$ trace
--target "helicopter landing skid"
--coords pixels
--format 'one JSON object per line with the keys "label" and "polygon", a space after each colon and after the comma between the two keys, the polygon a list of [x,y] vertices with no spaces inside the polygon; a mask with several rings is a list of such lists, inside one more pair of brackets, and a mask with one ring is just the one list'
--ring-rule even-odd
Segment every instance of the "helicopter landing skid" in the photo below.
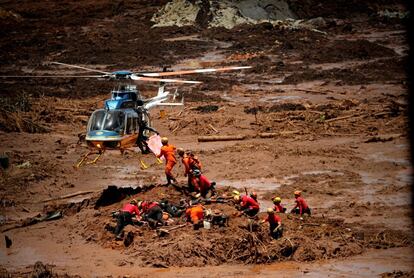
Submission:
{"label": "helicopter landing skid", "polygon": [[[78,168],[82,166],[83,165],[95,164],[101,156],[105,151],[104,148],[103,150],[99,150],[98,153],[97,153],[94,151],[89,151],[76,163],[75,167]],[[89,156],[93,154],[97,154],[98,155],[93,159],[89,159]]]}

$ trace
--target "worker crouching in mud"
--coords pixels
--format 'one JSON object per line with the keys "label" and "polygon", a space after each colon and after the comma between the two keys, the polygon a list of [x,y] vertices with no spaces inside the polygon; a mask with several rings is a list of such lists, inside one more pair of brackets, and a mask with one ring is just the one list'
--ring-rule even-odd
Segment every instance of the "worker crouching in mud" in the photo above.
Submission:
{"label": "worker crouching in mud", "polygon": [[283,228],[282,224],[281,219],[274,211],[273,208],[268,208],[267,211],[267,217],[261,222],[262,224],[266,222],[270,223],[269,224],[269,232],[272,238],[277,239],[283,236]]}
{"label": "worker crouching in mud", "polygon": [[281,201],[282,201],[280,197],[275,197],[272,201],[274,205],[274,211],[280,213],[284,213],[286,212],[286,208],[281,205]]}
{"label": "worker crouching in mud", "polygon": [[122,208],[117,216],[117,225],[115,229],[116,239],[118,240],[122,240],[122,232],[123,230],[126,225],[133,224],[133,216],[135,216],[139,221],[140,219],[140,212],[138,209],[137,202],[134,198]]}
{"label": "worker crouching in mud", "polygon": [[163,155],[166,161],[165,172],[167,181],[167,185],[173,184],[171,183],[174,182],[174,184],[177,184],[177,180],[175,178],[172,173],[172,170],[177,161],[175,155],[175,153],[176,147],[170,144],[168,144],[168,138],[164,136],[161,140],[162,145],[160,153],[160,154],[156,156],[160,159]]}
{"label": "worker crouching in mud", "polygon": [[296,191],[294,192],[295,198],[295,206],[291,211],[291,213],[299,214],[301,216],[306,213],[307,214],[310,216],[311,215],[311,211],[307,203],[303,197],[301,195],[301,191]]}
{"label": "worker crouching in mud", "polygon": [[201,197],[205,198],[209,198],[214,195],[215,195],[215,187],[216,183],[215,182],[211,182],[203,175],[202,175],[200,170],[194,170],[193,173],[194,177],[193,182],[195,191],[199,193],[200,193]]}
{"label": "worker crouching in mud", "polygon": [[256,216],[260,209],[260,207],[257,201],[255,201],[252,197],[245,195],[235,195],[234,198],[235,203],[240,205],[239,206],[239,207],[243,214],[248,215],[246,216],[252,217]]}
{"label": "worker crouching in mud", "polygon": [[163,214],[163,212],[161,208],[157,202],[151,202],[143,201],[138,204],[139,209],[141,209],[142,213],[142,219],[146,221],[148,221],[149,226],[154,229],[159,225],[162,226],[164,225]]}
{"label": "worker crouching in mud", "polygon": [[202,205],[198,204],[199,205],[190,206],[192,207],[187,208],[186,213],[187,221],[192,223],[193,225],[194,230],[198,230],[199,228],[203,226],[204,214],[204,209]]}

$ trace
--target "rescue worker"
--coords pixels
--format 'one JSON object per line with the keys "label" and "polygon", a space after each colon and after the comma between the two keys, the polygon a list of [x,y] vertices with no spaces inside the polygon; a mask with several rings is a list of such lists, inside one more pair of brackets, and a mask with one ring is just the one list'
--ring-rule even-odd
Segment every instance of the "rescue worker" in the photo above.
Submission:
{"label": "rescue worker", "polygon": [[151,152],[151,151],[148,146],[147,139],[148,141],[148,137],[144,135],[145,130],[147,130],[159,135],[159,132],[153,128],[148,126],[148,122],[144,119],[143,114],[144,114],[143,109],[145,108],[139,107],[138,108],[134,110],[139,114],[138,121],[138,127],[139,125],[138,136],[136,141],[136,145],[140,148],[142,154],[147,154]]}
{"label": "rescue worker", "polygon": [[193,170],[197,169],[201,171],[202,169],[202,165],[200,161],[197,156],[196,157],[192,151],[188,151],[187,154],[190,159],[190,168]]}
{"label": "rescue worker", "polygon": [[115,229],[116,239],[118,240],[122,240],[122,232],[125,226],[131,224],[133,224],[132,219],[133,215],[134,216],[139,220],[141,215],[139,209],[138,211],[137,201],[134,199],[129,202],[129,203],[125,204],[123,208],[120,211],[117,217],[117,225]]}
{"label": "rescue worker", "polygon": [[250,195],[251,199],[252,197],[257,203],[257,199],[258,197],[256,192],[251,192]]}
{"label": "rescue worker", "polygon": [[170,204],[168,200],[164,199],[160,201],[159,205],[164,212],[166,212],[173,217],[180,217],[184,211],[185,209],[182,207],[176,205]]}
{"label": "rescue worker", "polygon": [[144,221],[145,220],[149,222],[148,223],[151,228],[156,228],[158,224],[159,225],[163,226],[164,225],[163,216],[163,212],[158,202],[151,202],[143,201],[138,204],[139,210],[140,208],[142,213]]}
{"label": "rescue worker", "polygon": [[311,215],[311,211],[307,203],[303,197],[301,197],[301,191],[298,190],[294,192],[295,198],[295,206],[291,211],[291,213],[293,213],[301,215],[301,216],[306,213],[307,214],[310,216]]}
{"label": "rescue worker", "polygon": [[248,216],[252,217],[256,216],[260,209],[259,203],[249,196],[245,195],[235,195],[234,198],[236,204],[240,204],[240,208],[242,211],[242,213],[247,215]]}
{"label": "rescue worker", "polygon": [[283,229],[281,219],[274,211],[273,208],[268,208],[267,211],[267,216],[261,223],[269,222],[269,232],[272,237],[272,238],[277,239],[283,236]]}
{"label": "rescue worker", "polygon": [[189,207],[186,211],[187,221],[192,223],[193,225],[194,230],[198,230],[202,225],[203,227],[204,213],[203,206],[199,204]]}
{"label": "rescue worker", "polygon": [[278,213],[284,213],[286,212],[286,208],[284,208],[281,204],[281,199],[280,197],[276,197],[271,201],[273,201],[274,207],[274,211]]}
{"label": "rescue worker", "polygon": [[201,172],[201,164],[197,157],[196,157],[191,153],[193,152],[185,152],[184,149],[180,148],[176,150],[178,154],[182,159],[182,163],[184,166],[184,176],[189,178],[188,179],[188,187],[190,192],[194,192],[194,178],[193,171],[196,170],[200,170]]}
{"label": "rescue worker", "polygon": [[170,144],[168,144],[168,138],[166,137],[162,137],[161,141],[162,145],[160,153],[160,154],[156,156],[160,159],[163,155],[166,161],[165,172],[167,180],[167,185],[169,185],[173,183],[171,182],[177,183],[177,181],[173,175],[172,170],[177,161],[175,155],[175,153],[176,147]]}
{"label": "rescue worker", "polygon": [[209,198],[213,195],[215,194],[215,190],[214,185],[215,187],[215,182],[210,182],[205,176],[201,174],[200,170],[193,170],[194,180],[193,180],[195,191],[200,193],[201,197],[205,198]]}

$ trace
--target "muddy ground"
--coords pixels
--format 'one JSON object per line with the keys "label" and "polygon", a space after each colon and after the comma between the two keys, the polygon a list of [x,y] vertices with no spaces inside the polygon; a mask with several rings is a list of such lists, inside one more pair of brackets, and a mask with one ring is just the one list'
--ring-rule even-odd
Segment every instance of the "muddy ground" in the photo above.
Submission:
{"label": "muddy ground", "polygon": [[[247,276],[272,277],[276,275],[320,277],[324,276],[413,277],[413,249],[411,199],[412,166],[409,158],[407,88],[406,68],[408,48],[404,18],[384,16],[382,11],[406,11],[402,3],[395,1],[386,5],[381,2],[337,1],[337,5],[324,3],[289,1],[292,11],[300,18],[307,19],[322,16],[325,23],[315,29],[303,28],[294,29],[268,23],[238,26],[233,29],[207,28],[203,25],[152,28],[151,17],[166,1],[100,1],[91,0],[79,2],[63,1],[22,2],[4,1],[0,14],[2,38],[0,44],[1,75],[52,74],[74,74],[80,71],[49,65],[45,61],[79,64],[103,70],[131,69],[136,71],[161,70],[165,65],[174,69],[239,65],[251,65],[252,69],[237,72],[190,76],[204,82],[196,86],[169,86],[185,96],[184,108],[166,108],[167,117],[161,117],[158,108],[151,111],[153,126],[177,146],[193,150],[203,161],[206,177],[217,182],[220,195],[228,196],[234,188],[258,192],[262,212],[270,205],[274,195],[282,197],[282,204],[292,208],[294,190],[300,189],[313,210],[313,216],[302,220],[292,215],[281,215],[286,230],[284,237],[276,241],[268,237],[266,225],[249,232],[246,218],[234,216],[235,210],[231,203],[205,205],[230,215],[229,227],[195,231],[188,225],[160,238],[147,227],[130,227],[125,231],[133,236],[133,242],[115,241],[109,227],[116,223],[110,214],[131,198],[158,200],[167,197],[176,202],[187,195],[164,185],[163,167],[150,156],[141,157],[151,168],[140,170],[139,153],[106,152],[97,164],[76,169],[72,166],[87,149],[78,140],[78,135],[84,132],[90,112],[102,106],[116,82],[88,79],[1,79],[0,151],[10,158],[10,168],[1,171],[0,204],[2,234],[13,240],[10,249],[0,240],[1,276],[34,276],[49,272],[53,275],[135,277],[160,276],[198,277]],[[207,135],[244,135],[245,140],[201,143],[196,138]],[[109,202],[102,202],[103,191],[110,186],[126,187],[122,194],[110,194]],[[138,84],[144,96],[156,94],[156,85]],[[178,164],[174,170],[182,186],[186,183],[182,166]],[[44,216],[59,212],[64,216],[48,221],[39,221]],[[61,198],[80,192],[86,193],[75,197]],[[172,226],[182,223],[183,219],[176,219]]]}

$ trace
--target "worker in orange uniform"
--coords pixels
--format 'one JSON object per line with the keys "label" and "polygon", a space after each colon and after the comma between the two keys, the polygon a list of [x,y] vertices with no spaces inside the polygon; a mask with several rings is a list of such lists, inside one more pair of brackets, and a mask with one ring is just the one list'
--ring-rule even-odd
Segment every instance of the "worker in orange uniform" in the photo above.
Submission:
{"label": "worker in orange uniform", "polygon": [[236,195],[235,194],[234,199],[237,204],[240,204],[240,208],[244,214],[248,215],[248,216],[252,217],[256,216],[260,209],[259,203],[249,196],[247,195]]}
{"label": "worker in orange uniform", "polygon": [[301,197],[301,191],[296,191],[294,192],[295,198],[295,206],[291,211],[291,213],[293,213],[301,215],[301,216],[306,213],[307,214],[310,216],[311,215],[311,211],[307,203],[303,197]]}
{"label": "worker in orange uniform", "polygon": [[286,212],[286,208],[281,205],[281,199],[280,197],[276,197],[271,201],[273,201],[274,207],[274,211],[278,213],[284,213]]}
{"label": "worker in orange uniform", "polygon": [[283,233],[283,229],[281,219],[278,215],[276,215],[273,209],[274,208],[268,208],[267,211],[267,216],[261,223],[269,222],[269,232],[271,236],[275,239],[282,237]]}
{"label": "worker in orange uniform", "polygon": [[176,150],[178,154],[182,159],[182,163],[184,167],[184,176],[189,178],[188,179],[188,187],[190,192],[193,192],[194,190],[195,177],[193,171],[196,170],[201,170],[201,164],[197,157],[191,152],[190,151],[186,152],[181,148],[180,148]]}
{"label": "worker in orange uniform", "polygon": [[166,137],[162,137],[161,141],[162,145],[160,153],[160,154],[156,156],[160,159],[163,155],[166,161],[165,172],[167,180],[167,185],[168,185],[172,184],[172,180],[176,185],[177,181],[175,178],[172,173],[172,170],[177,161],[175,155],[175,153],[176,147],[170,144],[168,144],[168,138]]}
{"label": "worker in orange uniform", "polygon": [[196,206],[188,207],[186,211],[187,221],[192,223],[195,230],[197,230],[201,227],[203,223],[202,222],[204,219],[204,213],[203,206],[201,205],[194,205]]}
{"label": "worker in orange uniform", "polygon": [[122,240],[122,232],[125,226],[131,224],[133,224],[132,217],[135,216],[139,221],[140,219],[140,211],[138,210],[137,201],[134,199],[129,202],[129,203],[125,204],[121,210],[119,212],[117,216],[117,225],[114,232],[116,235],[116,239],[118,240]]}

